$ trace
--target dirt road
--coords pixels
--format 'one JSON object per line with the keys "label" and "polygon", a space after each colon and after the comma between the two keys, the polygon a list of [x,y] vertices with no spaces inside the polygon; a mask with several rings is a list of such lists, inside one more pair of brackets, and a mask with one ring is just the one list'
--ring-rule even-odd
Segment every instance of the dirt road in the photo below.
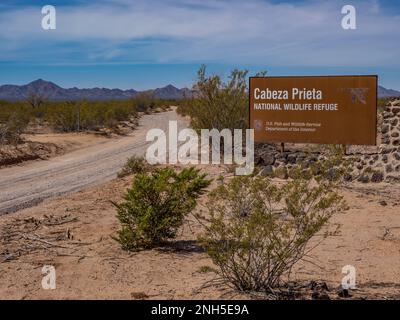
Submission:
{"label": "dirt road", "polygon": [[0,215],[17,211],[37,204],[46,199],[81,190],[86,187],[96,185],[114,179],[128,157],[135,155],[144,155],[147,147],[152,142],[146,142],[146,134],[150,128],[159,128],[167,131],[169,120],[178,120],[178,127],[186,126],[185,120],[177,115],[175,111],[170,111],[157,114],[146,115],[141,118],[138,129],[129,136],[95,144],[89,147],[82,149],[45,161],[32,162],[21,166],[0,169]]}

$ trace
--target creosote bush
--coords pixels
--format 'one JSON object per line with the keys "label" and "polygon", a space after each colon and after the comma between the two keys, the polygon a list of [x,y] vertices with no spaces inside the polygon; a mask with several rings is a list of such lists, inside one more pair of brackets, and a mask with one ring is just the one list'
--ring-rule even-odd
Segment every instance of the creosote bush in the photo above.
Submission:
{"label": "creosote bush", "polygon": [[[237,70],[233,70],[227,82],[217,75],[206,76],[206,66],[202,66],[198,72],[198,79],[193,88],[193,96],[189,97],[180,104],[177,111],[183,115],[187,115],[191,117],[191,127],[197,130],[208,129],[248,129],[248,96],[247,77],[248,71]],[[257,75],[264,75],[267,73],[263,72]]]}
{"label": "creosote bush", "polygon": [[131,174],[142,173],[144,173],[150,171],[152,167],[146,160],[143,156],[137,156],[135,155],[129,158],[128,158],[126,163],[119,173],[118,172],[118,177],[121,178]]}
{"label": "creosote bush", "polygon": [[228,283],[240,291],[259,291],[270,294],[279,289],[295,264],[306,256],[310,247],[310,240],[318,236],[325,238],[332,234],[327,224],[332,215],[337,211],[345,209],[345,202],[337,192],[337,185],[334,181],[326,179],[308,179],[298,175],[288,182],[279,184],[267,177],[259,176],[243,176],[235,177],[221,185],[209,194],[209,200],[207,206],[210,216],[206,218],[198,215],[199,220],[204,224],[205,232],[199,237],[199,241],[218,268],[219,275]]}
{"label": "creosote bush", "polygon": [[[317,182],[321,182],[324,180],[330,181],[336,184],[339,184],[348,179],[354,165],[354,159],[350,157],[345,157],[345,151],[341,145],[329,145],[324,148],[324,158],[313,162],[306,159],[302,161],[300,161],[289,170],[288,174],[290,178],[313,179]],[[280,175],[282,173],[277,171],[274,176]]]}
{"label": "creosote bush", "polygon": [[0,142],[3,144],[13,143],[19,140],[20,134],[24,131],[31,121],[44,126],[50,126],[55,132],[95,131],[107,128],[118,132],[118,125],[123,121],[135,121],[138,115],[138,111],[143,111],[147,113],[166,110],[169,105],[173,105],[178,103],[174,100],[155,99],[152,93],[141,93],[134,97],[125,100],[93,101],[51,101],[43,94],[34,92],[29,94],[26,100],[18,102],[12,101],[0,101]]}
{"label": "creosote bush", "polygon": [[205,189],[211,181],[207,179],[205,174],[200,174],[200,171],[192,167],[183,169],[180,173],[171,168],[156,169],[148,174],[143,173],[136,175],[132,187],[128,189],[123,202],[119,204],[114,204],[117,209],[117,217],[120,222],[122,227],[115,239],[121,244],[123,249],[130,250],[138,250],[152,248],[161,244],[168,239],[174,238],[178,229],[182,224],[185,216],[195,208],[198,197],[204,193]]}
{"label": "creosote bush", "polygon": [[132,117],[135,117],[137,113],[135,107],[132,102],[127,100],[128,101],[107,101],[91,102],[87,101],[67,102],[49,102],[36,111],[36,113],[40,111],[43,115],[43,120],[47,121],[56,131],[65,132],[92,130],[97,130],[103,128],[115,128],[119,122],[128,120]]}
{"label": "creosote bush", "polygon": [[29,124],[30,117],[23,105],[17,103],[12,107],[8,104],[4,102],[0,102],[0,145],[11,144],[17,144],[22,141],[21,135]]}

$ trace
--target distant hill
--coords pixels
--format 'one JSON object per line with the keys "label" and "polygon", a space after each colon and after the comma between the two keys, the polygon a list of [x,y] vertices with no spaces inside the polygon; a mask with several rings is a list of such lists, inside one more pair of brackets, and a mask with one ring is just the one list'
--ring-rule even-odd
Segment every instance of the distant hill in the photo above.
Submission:
{"label": "distant hill", "polygon": [[[6,85],[0,86],[0,100],[18,101],[26,99],[30,94],[34,93],[44,95],[47,99],[55,101],[72,101],[85,99],[92,101],[117,100],[124,100],[138,95],[141,92],[133,89],[127,90],[102,88],[80,89],[75,87],[67,89],[61,87],[51,82],[40,79],[22,86],[14,85]],[[186,88],[179,89],[169,84],[168,86],[152,90],[148,90],[145,92],[152,92],[156,98],[165,99],[182,99],[186,95],[190,94],[190,90]]]}
{"label": "distant hill", "polygon": [[[75,87],[66,89],[59,86],[51,82],[39,79],[28,84],[19,86],[17,85],[6,85],[0,86],[0,100],[18,101],[26,99],[30,94],[34,93],[43,94],[47,99],[55,101],[73,101],[85,99],[92,101],[117,100],[124,100],[135,96],[142,92],[132,89],[126,90],[102,88],[80,89]],[[182,99],[183,97],[191,95],[191,90],[186,88],[179,89],[170,84],[164,87],[145,91],[153,93],[156,98],[165,99]],[[379,86],[378,89],[378,98],[395,97],[400,97],[400,91],[389,89]]]}
{"label": "distant hill", "polygon": [[378,96],[379,98],[396,97],[400,97],[400,91],[393,90],[391,89],[387,89],[381,86],[378,86]]}

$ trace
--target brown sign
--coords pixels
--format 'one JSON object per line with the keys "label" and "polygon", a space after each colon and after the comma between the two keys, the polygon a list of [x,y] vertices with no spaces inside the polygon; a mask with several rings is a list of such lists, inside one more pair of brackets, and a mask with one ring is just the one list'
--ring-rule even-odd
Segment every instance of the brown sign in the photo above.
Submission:
{"label": "brown sign", "polygon": [[320,77],[310,76],[306,77],[250,77],[250,127],[254,128],[255,142],[284,142],[307,143],[360,145],[376,145],[377,115],[377,76],[326,76]]}

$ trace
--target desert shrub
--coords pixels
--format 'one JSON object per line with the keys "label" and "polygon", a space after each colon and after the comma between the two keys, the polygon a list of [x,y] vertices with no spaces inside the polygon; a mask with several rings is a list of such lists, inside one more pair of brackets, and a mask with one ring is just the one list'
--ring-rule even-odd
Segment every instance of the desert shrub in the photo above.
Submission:
{"label": "desert shrub", "polygon": [[120,222],[122,227],[115,239],[121,244],[123,249],[130,250],[137,250],[155,247],[159,245],[164,241],[175,237],[178,228],[182,225],[184,217],[195,208],[199,196],[203,193],[205,188],[209,185],[210,181],[206,179],[206,175],[200,173],[200,171],[192,167],[184,169],[179,173],[170,168],[157,169],[149,174],[138,174],[135,178],[132,187],[128,189],[123,202],[119,204],[114,203],[117,209],[117,217]]}
{"label": "desert shrub", "polygon": [[134,97],[133,102],[138,112],[143,112],[147,113],[149,112],[156,107],[157,102],[154,96],[151,92],[141,92]]}
{"label": "desert shrub", "polygon": [[220,130],[225,129],[244,129],[248,128],[248,118],[249,118],[247,77],[248,71],[233,70],[227,82],[224,82],[222,78],[218,75],[206,76],[206,69],[203,65],[198,72],[198,79],[193,88],[193,96],[185,101],[179,108],[180,114],[191,116],[191,126],[195,129],[216,129]]}
{"label": "desert shrub", "polygon": [[54,130],[60,132],[68,132],[92,130],[99,130],[105,128],[116,129],[121,121],[131,120],[137,116],[137,107],[143,107],[149,112],[154,111],[154,107],[164,111],[170,103],[175,103],[175,101],[167,101],[156,99],[150,94],[140,94],[137,99],[132,99],[113,101],[49,101],[44,95],[36,94],[30,94],[24,101],[18,102],[14,102],[0,101],[0,126],[2,141],[15,140],[19,134],[26,126],[30,120],[37,120],[40,124],[48,125]]}
{"label": "desert shrub", "polygon": [[346,156],[345,151],[342,145],[320,145],[318,154],[305,151],[305,155],[303,160],[297,160],[295,164],[290,167],[278,167],[273,171],[272,176],[285,179],[289,177],[290,178],[314,179],[318,182],[325,180],[331,181],[337,184],[348,181],[352,171],[353,171],[355,158],[350,156]]}
{"label": "desert shrub", "polygon": [[73,103],[64,102],[62,103],[53,103],[49,104],[44,112],[45,114],[44,118],[56,131],[65,132],[78,131],[78,118],[79,112],[76,105]]}
{"label": "desert shrub", "polygon": [[377,103],[378,112],[382,112],[392,99],[390,98],[378,98]]}
{"label": "desert shrub", "polygon": [[47,104],[46,107],[41,109],[45,119],[56,131],[66,132],[86,130],[98,130],[102,128],[115,128],[121,121],[128,120],[132,117],[136,116],[137,112],[132,102],[127,100],[128,101],[107,101],[91,102],[87,101],[67,102],[52,102]]}
{"label": "desert shrub", "polygon": [[176,111],[179,115],[184,116],[190,116],[191,112],[190,112],[193,105],[194,104],[191,97],[186,97],[182,99],[182,100],[175,104],[177,106]]}
{"label": "desert shrub", "polygon": [[29,112],[22,105],[18,103],[14,104],[2,102],[0,106],[0,144],[18,144],[21,140],[21,135],[29,124],[31,116]]}
{"label": "desert shrub", "polygon": [[152,167],[146,160],[142,155],[142,157],[134,155],[128,159],[126,163],[118,174],[118,177],[121,178],[131,174],[144,173],[149,172]]}
{"label": "desert shrub", "polygon": [[299,260],[303,259],[310,249],[310,241],[318,236],[325,238],[331,234],[327,224],[332,215],[337,211],[345,208],[343,199],[337,192],[335,183],[324,178],[318,181],[307,179],[298,176],[284,184],[277,184],[267,177],[259,176],[240,176],[222,184],[209,194],[209,200],[207,206],[209,213],[209,218],[199,217],[205,228],[204,233],[199,237],[199,241],[218,268],[218,272],[222,279],[237,289],[243,291],[259,291],[271,293],[283,286],[284,277],[289,275],[292,268]]}
{"label": "desert shrub", "polygon": [[136,95],[132,100],[134,106],[138,112],[143,112],[147,114],[154,112],[159,113],[157,112],[167,111],[170,106],[175,106],[179,104],[180,100],[172,99],[164,99],[156,98],[153,91],[147,91],[146,92],[142,92]]}
{"label": "desert shrub", "polygon": [[48,99],[48,95],[42,92],[36,92],[33,91],[29,92],[25,100],[28,105],[33,109],[35,109],[39,108],[45,104]]}
{"label": "desert shrub", "polygon": [[300,164],[297,168],[297,175],[302,175],[298,172],[300,169],[303,174],[305,169],[309,169],[312,177],[319,182],[323,180],[327,180],[339,184],[345,180],[349,177],[354,165],[354,158],[350,157],[346,157],[344,149],[342,145],[330,145],[325,152],[325,158],[310,164],[300,162]]}

